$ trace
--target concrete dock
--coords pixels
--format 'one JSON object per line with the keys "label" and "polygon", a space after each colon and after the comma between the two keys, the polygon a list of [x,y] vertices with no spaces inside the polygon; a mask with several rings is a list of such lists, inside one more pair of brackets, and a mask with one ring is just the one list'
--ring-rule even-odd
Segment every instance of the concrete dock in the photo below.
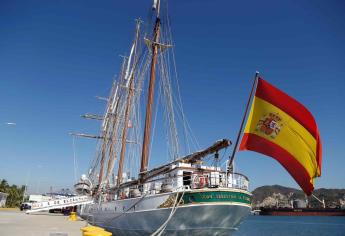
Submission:
{"label": "concrete dock", "polygon": [[82,220],[74,221],[68,221],[68,216],[64,216],[60,214],[52,214],[44,212],[41,212],[29,214],[25,214],[24,212],[16,211],[0,211],[0,236],[82,236],[80,228],[86,226],[86,222]]}

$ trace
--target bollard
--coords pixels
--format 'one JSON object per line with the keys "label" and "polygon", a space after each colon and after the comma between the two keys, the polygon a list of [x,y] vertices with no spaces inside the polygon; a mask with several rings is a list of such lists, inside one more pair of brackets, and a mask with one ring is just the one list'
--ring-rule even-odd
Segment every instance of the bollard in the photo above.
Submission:
{"label": "bollard", "polygon": [[77,221],[78,217],[77,219],[77,216],[76,212],[70,212],[70,215],[68,219],[70,221]]}
{"label": "bollard", "polygon": [[80,229],[84,235],[85,232],[94,231],[104,231],[104,229],[100,227],[90,225],[85,227],[84,227]]}
{"label": "bollard", "polygon": [[83,236],[112,236],[112,233],[105,231],[88,231],[84,232]]}

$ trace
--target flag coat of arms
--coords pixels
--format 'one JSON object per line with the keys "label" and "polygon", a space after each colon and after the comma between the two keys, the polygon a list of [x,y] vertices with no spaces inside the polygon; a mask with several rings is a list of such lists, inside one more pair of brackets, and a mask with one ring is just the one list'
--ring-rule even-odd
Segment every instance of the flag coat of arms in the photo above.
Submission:
{"label": "flag coat of arms", "polygon": [[307,195],[311,194],[314,188],[314,178],[321,176],[321,163],[322,159],[320,135],[315,120],[310,112],[300,103],[282,91],[276,88],[261,78],[258,78],[256,91],[244,131],[239,150],[249,150],[258,152],[276,159],[293,177]]}

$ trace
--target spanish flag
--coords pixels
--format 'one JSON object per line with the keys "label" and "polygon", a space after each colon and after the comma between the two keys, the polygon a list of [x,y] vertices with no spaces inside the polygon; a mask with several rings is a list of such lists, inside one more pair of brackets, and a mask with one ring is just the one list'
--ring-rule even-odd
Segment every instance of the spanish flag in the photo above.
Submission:
{"label": "spanish flag", "polygon": [[314,188],[314,178],[321,176],[321,163],[322,159],[320,135],[315,120],[310,112],[300,103],[282,91],[276,88],[259,77],[255,95],[253,99],[251,110],[249,115],[240,146],[239,150],[249,150],[261,153],[277,160],[293,177],[307,195],[311,194]]}

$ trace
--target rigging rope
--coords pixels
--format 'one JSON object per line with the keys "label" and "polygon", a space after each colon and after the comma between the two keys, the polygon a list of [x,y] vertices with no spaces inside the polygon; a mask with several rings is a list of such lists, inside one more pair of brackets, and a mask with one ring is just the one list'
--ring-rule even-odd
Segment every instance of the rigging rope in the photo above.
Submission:
{"label": "rigging rope", "polygon": [[[173,44],[172,32],[170,25],[170,19],[168,14],[168,4],[166,0],[163,9],[166,14],[160,14],[161,18],[161,45],[158,56],[157,66],[160,82],[160,91],[156,111],[150,145],[150,150],[152,150],[153,140],[157,127],[158,105],[163,106],[164,118],[164,122],[166,134],[168,158],[175,159],[184,151],[190,153],[192,149],[200,149],[199,144],[184,113],[180,89],[174,50],[167,49]],[[133,106],[131,118],[134,129],[128,133],[128,137],[134,137],[134,140],[139,143],[136,148],[132,147],[126,152],[125,170],[129,167],[133,170],[136,165],[133,165],[134,158],[137,158],[139,166],[141,147],[142,128],[141,111],[140,106],[141,102],[142,90],[150,63],[150,45],[140,47],[144,40],[138,40],[138,56],[131,61],[127,67],[131,67],[136,79],[137,77],[136,92],[133,98]],[[97,147],[97,153],[91,163],[91,172],[89,176],[92,180],[97,179],[97,174],[96,170],[100,168],[100,160],[105,158],[104,163],[109,163],[110,159],[114,158],[114,166],[116,161],[115,158],[119,153],[121,146],[117,141],[118,137],[121,137],[120,129],[125,126],[118,118],[114,118],[114,115],[109,116],[107,110],[109,107],[109,102],[115,99],[114,91],[112,88],[105,113],[105,129],[102,135],[104,140],[98,140]],[[150,9],[145,26],[146,29],[140,38],[152,38],[151,30],[149,30],[153,24],[153,18],[155,15]],[[118,117],[123,114],[126,102],[123,100],[126,93],[125,89],[120,88],[117,97],[119,106],[116,112]],[[124,79],[123,71],[126,67],[124,62],[117,78],[119,86]],[[106,177],[105,182],[111,175],[107,171]],[[104,170],[110,169],[104,164]],[[181,145],[181,137],[185,142]],[[113,173],[117,168],[111,168]],[[178,135],[182,131],[184,135]],[[138,167],[134,170],[138,171]]]}

